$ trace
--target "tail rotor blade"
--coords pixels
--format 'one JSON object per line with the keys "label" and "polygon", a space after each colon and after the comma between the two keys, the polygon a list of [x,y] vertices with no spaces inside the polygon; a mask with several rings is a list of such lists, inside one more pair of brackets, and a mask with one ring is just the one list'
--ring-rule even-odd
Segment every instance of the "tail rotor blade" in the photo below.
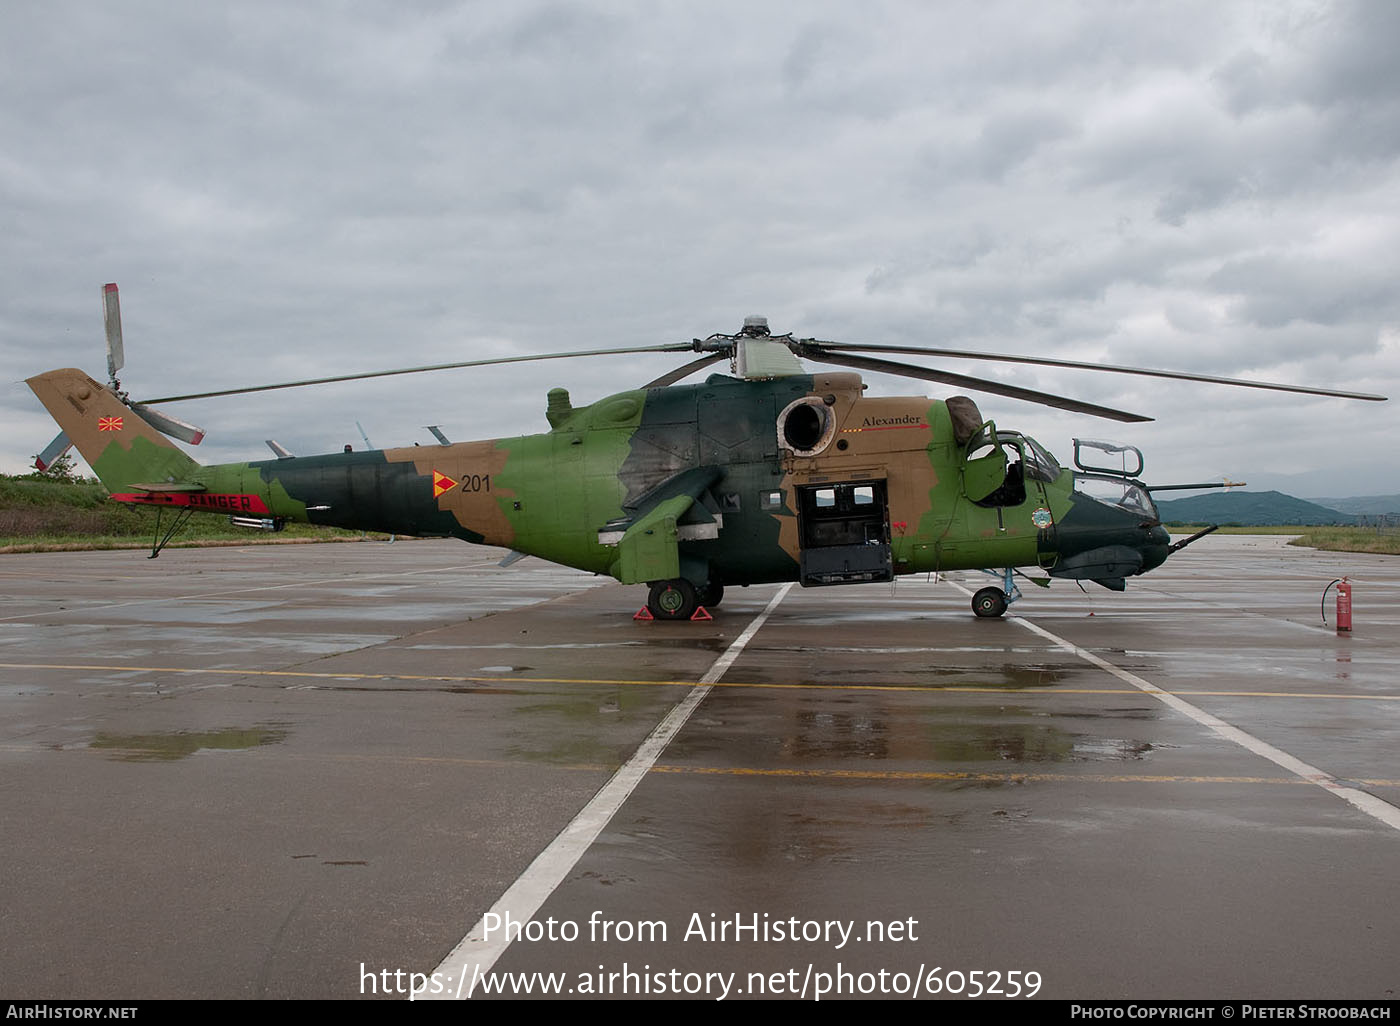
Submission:
{"label": "tail rotor blade", "polygon": [[138,416],[160,432],[192,445],[198,445],[203,440],[205,433],[204,429],[162,412],[152,410],[140,403],[132,403],[128,407]]}
{"label": "tail rotor blade", "polygon": [[115,283],[107,283],[103,288],[104,317],[106,338],[109,378],[115,382],[118,371],[124,366],[124,355],[118,287]]}
{"label": "tail rotor blade", "polygon": [[34,467],[41,472],[48,470],[73,444],[65,432],[61,431],[35,459]]}

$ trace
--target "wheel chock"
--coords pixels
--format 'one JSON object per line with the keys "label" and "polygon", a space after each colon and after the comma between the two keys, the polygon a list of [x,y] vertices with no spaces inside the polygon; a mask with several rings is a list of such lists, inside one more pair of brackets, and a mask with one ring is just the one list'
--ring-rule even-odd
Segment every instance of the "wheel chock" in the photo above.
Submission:
{"label": "wheel chock", "polygon": [[654,617],[647,606],[643,605],[632,618],[635,621],[653,621]]}
{"label": "wheel chock", "polygon": [[714,619],[703,606],[698,606],[696,610],[689,619],[693,622],[698,621],[708,621]]}

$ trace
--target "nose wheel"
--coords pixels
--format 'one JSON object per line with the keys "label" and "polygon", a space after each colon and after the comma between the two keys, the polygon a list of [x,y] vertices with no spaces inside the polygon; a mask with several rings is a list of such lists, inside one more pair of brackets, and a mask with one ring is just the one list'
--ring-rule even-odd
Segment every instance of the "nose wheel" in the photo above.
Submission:
{"label": "nose wheel", "polygon": [[1010,604],[1021,597],[1021,592],[1015,581],[1015,572],[1013,568],[1007,568],[1002,571],[983,571],[1002,580],[1002,586],[990,586],[978,590],[972,598],[971,609],[978,618],[997,618],[1003,616]]}
{"label": "nose wheel", "polygon": [[972,599],[971,606],[975,615],[980,618],[994,618],[1002,616],[1005,612],[1008,604],[1006,594],[998,587],[986,587],[976,592]]}

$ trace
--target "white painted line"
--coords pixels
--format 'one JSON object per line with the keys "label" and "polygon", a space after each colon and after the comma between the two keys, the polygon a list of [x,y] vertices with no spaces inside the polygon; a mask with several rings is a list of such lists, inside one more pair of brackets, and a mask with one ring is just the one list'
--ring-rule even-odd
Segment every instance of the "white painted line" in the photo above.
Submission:
{"label": "white painted line", "polygon": [[[1037,634],[1214,731],[1222,737],[1234,743],[1340,798],[1393,829],[1400,830],[1400,809],[1377,797],[1353,787],[1211,714],[1090,652],[1019,616],[1009,616],[1009,620]],[[970,596],[973,592],[950,580],[950,585]]]}
{"label": "white painted line", "polygon": [[[506,951],[511,942],[499,925],[505,922],[528,923],[610,821],[702,701],[793,587],[791,583],[784,585],[762,611],[714,663],[684,699],[673,707],[627,762],[616,773],[512,885],[428,977],[444,987],[440,992],[421,991],[413,995],[413,1000],[448,1000],[470,998],[472,988]],[[485,936],[488,918],[498,927],[489,941]]]}

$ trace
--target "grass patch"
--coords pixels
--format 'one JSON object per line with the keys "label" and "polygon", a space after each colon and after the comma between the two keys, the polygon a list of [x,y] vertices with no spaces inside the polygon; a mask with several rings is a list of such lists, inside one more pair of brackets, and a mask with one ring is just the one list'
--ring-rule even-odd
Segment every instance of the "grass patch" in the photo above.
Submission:
{"label": "grass patch", "polygon": [[1350,527],[1311,527],[1301,529],[1300,536],[1288,544],[1332,551],[1400,555],[1400,528]]}
{"label": "grass patch", "polygon": [[[1226,535],[1297,535],[1314,528],[1295,525],[1275,526],[1257,526],[1221,525],[1215,533]],[[1173,533],[1187,535],[1195,533],[1211,525],[1205,524],[1186,524],[1168,523],[1164,525]]]}
{"label": "grass patch", "polygon": [[[1325,526],[1284,525],[1280,526],[1223,526],[1219,528],[1219,534],[1295,536],[1288,544],[1331,551],[1400,555],[1400,527]],[[1191,534],[1209,525],[1166,524],[1173,534]]]}

